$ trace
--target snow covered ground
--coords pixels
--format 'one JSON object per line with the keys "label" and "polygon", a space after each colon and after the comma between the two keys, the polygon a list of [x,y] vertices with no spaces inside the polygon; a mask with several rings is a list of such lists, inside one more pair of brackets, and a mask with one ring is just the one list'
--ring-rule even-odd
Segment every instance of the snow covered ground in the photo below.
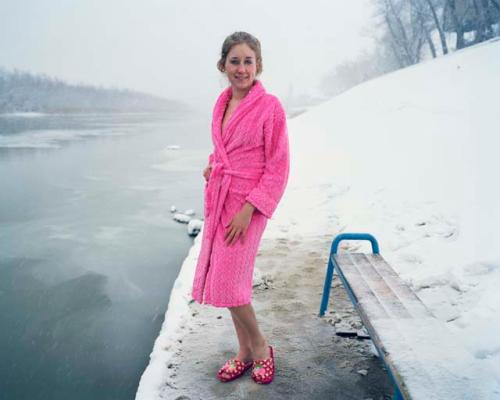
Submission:
{"label": "snow covered ground", "polygon": [[[450,330],[463,346],[488,372],[484,377],[484,385],[491,388],[491,399],[500,398],[500,250],[496,229],[500,221],[500,191],[496,179],[500,164],[496,156],[500,143],[498,118],[500,86],[500,41],[492,41],[367,82],[289,121],[292,161],[289,186],[280,206],[264,235],[267,240],[285,233],[296,238],[320,237],[326,233],[351,232],[370,232],[377,237],[383,255],[439,319],[446,322]],[[166,383],[168,359],[183,346],[178,341],[189,323],[190,286],[201,237],[199,236],[185,261],[173,291],[162,331],[155,344],[150,363],[141,379],[137,399],[157,399],[158,388]],[[370,251],[363,243],[359,249]],[[359,245],[349,243],[351,250]]]}

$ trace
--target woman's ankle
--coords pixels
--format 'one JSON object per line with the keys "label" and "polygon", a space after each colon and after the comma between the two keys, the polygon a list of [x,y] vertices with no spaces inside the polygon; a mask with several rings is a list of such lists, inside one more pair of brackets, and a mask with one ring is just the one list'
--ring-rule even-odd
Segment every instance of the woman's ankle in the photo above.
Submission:
{"label": "woman's ankle", "polygon": [[252,358],[253,352],[252,348],[248,346],[249,347],[240,347],[237,356],[237,358],[244,361],[243,359],[247,359]]}
{"label": "woman's ankle", "polygon": [[258,359],[267,358],[269,352],[268,349],[268,345],[267,341],[263,338],[263,339],[257,341],[253,343],[253,355],[255,359]]}

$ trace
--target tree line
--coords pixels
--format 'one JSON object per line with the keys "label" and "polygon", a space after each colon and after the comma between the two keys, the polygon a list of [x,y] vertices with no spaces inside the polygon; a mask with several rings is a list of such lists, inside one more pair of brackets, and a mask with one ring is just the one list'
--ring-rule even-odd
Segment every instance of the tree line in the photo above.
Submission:
{"label": "tree line", "polygon": [[427,46],[429,54],[434,58],[441,54],[447,54],[452,50],[456,50],[488,40],[500,34],[500,0],[376,0],[379,20],[383,22],[387,33],[385,38],[400,66],[403,67],[418,63],[422,59],[423,47]]}
{"label": "tree line", "polygon": [[374,24],[375,28],[371,33],[375,38],[376,45],[374,50],[363,54],[356,60],[344,62],[337,66],[324,78],[322,85],[327,95],[334,95],[362,82],[394,70],[416,64],[423,60],[440,56],[500,36],[500,0],[373,0],[375,5]]}
{"label": "tree line", "polygon": [[117,112],[165,111],[183,111],[186,106],[178,102],[132,90],[112,88],[105,88],[82,84],[69,84],[55,78],[16,70],[10,71],[0,68],[0,113],[23,112]]}

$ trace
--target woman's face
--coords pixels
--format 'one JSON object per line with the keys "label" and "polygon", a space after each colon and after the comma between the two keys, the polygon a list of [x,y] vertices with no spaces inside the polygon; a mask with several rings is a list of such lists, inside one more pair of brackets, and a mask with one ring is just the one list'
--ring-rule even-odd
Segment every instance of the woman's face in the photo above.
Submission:
{"label": "woman's face", "polygon": [[233,88],[240,90],[248,90],[252,85],[256,75],[257,68],[255,52],[245,43],[241,43],[233,46],[227,56],[225,64],[225,72]]}

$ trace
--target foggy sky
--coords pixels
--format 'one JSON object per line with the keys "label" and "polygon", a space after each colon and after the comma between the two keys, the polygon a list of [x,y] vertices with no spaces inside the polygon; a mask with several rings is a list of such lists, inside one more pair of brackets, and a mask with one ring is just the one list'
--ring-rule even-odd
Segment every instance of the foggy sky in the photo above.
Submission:
{"label": "foggy sky", "polygon": [[211,104],[227,82],[215,68],[223,40],[229,34],[238,30],[248,31],[257,37],[262,43],[264,72],[261,77],[266,89],[284,99],[289,93],[292,84],[295,93],[317,86],[324,74],[336,64],[346,59],[353,58],[363,49],[371,46],[371,39],[361,31],[370,27],[371,10],[369,0],[312,0],[308,1],[262,0],[239,2],[224,0],[144,0],[0,0],[0,66],[9,69],[16,68],[60,78],[70,82],[135,89],[200,105]]}

